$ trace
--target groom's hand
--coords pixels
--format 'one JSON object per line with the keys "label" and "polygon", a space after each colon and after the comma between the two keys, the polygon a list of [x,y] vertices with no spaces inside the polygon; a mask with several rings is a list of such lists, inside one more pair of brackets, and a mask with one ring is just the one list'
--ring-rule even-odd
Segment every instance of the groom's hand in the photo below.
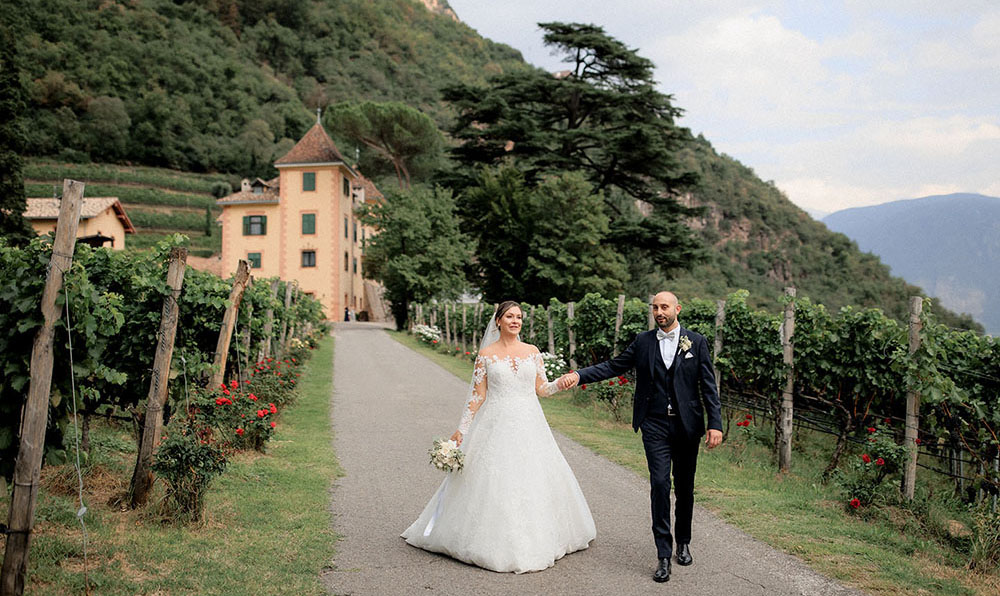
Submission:
{"label": "groom's hand", "polygon": [[718,446],[722,441],[723,435],[722,431],[714,429],[708,429],[706,439],[706,444],[709,449],[712,449]]}
{"label": "groom's hand", "polygon": [[563,375],[557,380],[557,384],[560,390],[565,390],[573,387],[577,385],[579,381],[579,375],[574,371]]}

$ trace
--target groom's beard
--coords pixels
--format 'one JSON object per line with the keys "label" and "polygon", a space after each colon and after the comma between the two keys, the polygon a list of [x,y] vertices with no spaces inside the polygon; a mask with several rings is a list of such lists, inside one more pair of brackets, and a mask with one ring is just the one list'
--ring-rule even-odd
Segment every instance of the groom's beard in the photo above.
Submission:
{"label": "groom's beard", "polygon": [[666,314],[653,317],[659,328],[665,331],[671,327],[676,320],[676,315]]}

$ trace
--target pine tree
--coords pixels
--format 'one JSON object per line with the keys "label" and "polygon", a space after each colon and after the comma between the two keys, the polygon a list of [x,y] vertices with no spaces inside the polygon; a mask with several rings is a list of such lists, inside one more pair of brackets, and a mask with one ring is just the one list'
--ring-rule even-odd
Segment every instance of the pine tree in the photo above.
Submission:
{"label": "pine tree", "polygon": [[25,108],[25,88],[22,81],[17,47],[12,27],[6,22],[0,24],[0,234],[9,244],[22,245],[35,235],[23,216],[26,206],[25,190],[23,180],[23,159],[21,155],[24,149],[25,139],[22,118]]}

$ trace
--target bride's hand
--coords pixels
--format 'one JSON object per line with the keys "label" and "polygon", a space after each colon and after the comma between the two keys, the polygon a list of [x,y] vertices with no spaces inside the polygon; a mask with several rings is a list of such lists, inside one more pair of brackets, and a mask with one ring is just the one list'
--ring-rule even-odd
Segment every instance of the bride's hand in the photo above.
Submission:
{"label": "bride's hand", "polygon": [[461,432],[457,430],[456,430],[454,434],[449,438],[457,443],[456,444],[460,446],[462,442],[463,436]]}

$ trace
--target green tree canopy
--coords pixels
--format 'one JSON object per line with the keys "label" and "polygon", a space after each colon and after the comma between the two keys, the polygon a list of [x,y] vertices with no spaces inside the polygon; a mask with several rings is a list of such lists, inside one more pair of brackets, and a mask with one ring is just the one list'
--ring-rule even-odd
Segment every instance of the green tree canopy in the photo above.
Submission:
{"label": "green tree canopy", "polygon": [[455,202],[449,190],[417,186],[411,189],[389,192],[384,203],[369,206],[362,216],[362,221],[377,228],[378,233],[368,238],[365,245],[365,276],[382,282],[398,328],[402,329],[406,323],[409,303],[414,301],[423,302],[439,298],[455,298],[466,286],[464,270],[471,258],[468,239],[460,232],[455,214]]}
{"label": "green tree canopy", "polygon": [[622,290],[628,275],[624,257],[605,242],[609,232],[605,203],[600,193],[595,193],[590,183],[580,173],[566,173],[547,177],[531,187],[522,173],[512,166],[482,169],[477,184],[466,189],[461,197],[460,206],[465,230],[476,240],[477,250],[470,277],[488,301],[515,299],[532,303],[543,303],[554,297],[564,300],[576,299],[589,292],[615,293]]}
{"label": "green tree canopy", "polygon": [[[676,202],[677,193],[695,181],[695,176],[678,162],[679,152],[691,138],[689,132],[674,123],[682,111],[671,104],[672,97],[656,91],[652,63],[593,25],[553,23],[541,23],[546,44],[562,54],[570,69],[554,75],[541,71],[497,75],[486,86],[459,85],[446,89],[445,96],[460,113],[452,133],[462,143],[451,152],[465,170],[459,172],[459,185],[479,164],[493,165],[511,157],[532,184],[543,176],[572,170],[583,173],[596,191],[602,193],[610,209],[612,242],[644,252],[664,266],[686,266],[695,259],[698,244],[679,218],[693,212]],[[641,220],[627,216],[636,212],[636,200],[650,205],[651,215]]]}
{"label": "green tree canopy", "polygon": [[344,102],[333,106],[325,116],[327,128],[336,134],[346,137],[369,148],[374,163],[366,164],[364,171],[377,173],[383,171],[386,164],[391,164],[401,188],[409,188],[411,184],[411,170],[434,160],[441,152],[442,142],[440,133],[431,118],[417,110],[399,102],[376,102],[366,101],[361,103]]}

